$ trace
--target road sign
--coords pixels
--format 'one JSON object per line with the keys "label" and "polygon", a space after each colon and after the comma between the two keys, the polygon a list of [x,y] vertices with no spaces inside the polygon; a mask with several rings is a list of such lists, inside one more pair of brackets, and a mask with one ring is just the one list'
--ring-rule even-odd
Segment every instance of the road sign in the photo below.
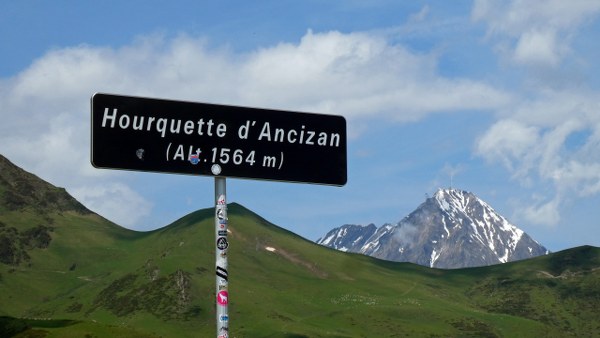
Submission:
{"label": "road sign", "polygon": [[295,112],[137,97],[97,93],[91,98],[92,131],[91,161],[94,167],[169,173],[257,179],[324,184],[341,186],[347,182],[347,162],[346,121],[342,116]]}

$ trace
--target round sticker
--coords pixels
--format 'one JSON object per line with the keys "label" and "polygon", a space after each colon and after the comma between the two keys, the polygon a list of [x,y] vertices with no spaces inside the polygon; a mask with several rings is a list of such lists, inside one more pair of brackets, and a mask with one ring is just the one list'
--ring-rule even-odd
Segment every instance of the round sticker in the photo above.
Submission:
{"label": "round sticker", "polygon": [[224,250],[228,248],[228,243],[226,238],[224,237],[219,237],[217,241],[217,248],[220,250]]}

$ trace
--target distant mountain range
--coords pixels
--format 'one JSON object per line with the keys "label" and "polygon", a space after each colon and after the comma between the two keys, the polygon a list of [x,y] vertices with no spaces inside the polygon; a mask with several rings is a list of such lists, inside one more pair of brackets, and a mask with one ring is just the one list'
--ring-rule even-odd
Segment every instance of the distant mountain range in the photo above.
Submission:
{"label": "distant mountain range", "polygon": [[356,225],[346,225],[333,229],[316,243],[339,250],[363,254],[382,259],[399,262],[410,262],[429,267],[444,268],[459,268],[484,266],[525,259],[547,254],[548,250],[506,219],[485,202],[470,192],[454,189],[439,189],[433,196],[429,198],[416,209],[396,224],[386,224],[378,228],[373,223],[366,226]]}
{"label": "distant mountain range", "polygon": [[273,224],[239,204],[228,204],[229,232],[229,317],[215,318],[215,208],[211,207],[193,212],[162,228],[147,232],[131,231],[111,222],[87,209],[62,189],[18,168],[0,155],[0,337],[118,337],[139,338],[215,336],[218,321],[229,321],[229,337],[435,337],[593,337],[600,333],[600,248],[584,246],[517,262],[472,269],[433,269],[410,263],[397,263],[325,248]]}

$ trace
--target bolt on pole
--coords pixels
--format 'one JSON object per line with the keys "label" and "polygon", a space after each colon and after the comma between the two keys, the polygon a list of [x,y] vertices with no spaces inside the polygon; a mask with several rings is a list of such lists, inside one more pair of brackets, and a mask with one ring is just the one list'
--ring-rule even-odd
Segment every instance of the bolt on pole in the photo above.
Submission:
{"label": "bolt on pole", "polygon": [[215,212],[216,266],[216,320],[217,338],[229,338],[228,294],[228,260],[227,255],[229,244],[227,239],[228,229],[227,204],[226,201],[226,179],[223,177],[215,177],[215,199],[216,203]]}

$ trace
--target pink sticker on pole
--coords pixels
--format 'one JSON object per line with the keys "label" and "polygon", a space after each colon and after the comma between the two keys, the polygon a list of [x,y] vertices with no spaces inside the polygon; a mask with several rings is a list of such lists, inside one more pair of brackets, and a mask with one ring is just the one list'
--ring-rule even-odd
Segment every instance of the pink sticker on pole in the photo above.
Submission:
{"label": "pink sticker on pole", "polygon": [[217,303],[222,306],[226,306],[228,303],[228,292],[224,290],[223,291],[219,291],[217,295]]}

